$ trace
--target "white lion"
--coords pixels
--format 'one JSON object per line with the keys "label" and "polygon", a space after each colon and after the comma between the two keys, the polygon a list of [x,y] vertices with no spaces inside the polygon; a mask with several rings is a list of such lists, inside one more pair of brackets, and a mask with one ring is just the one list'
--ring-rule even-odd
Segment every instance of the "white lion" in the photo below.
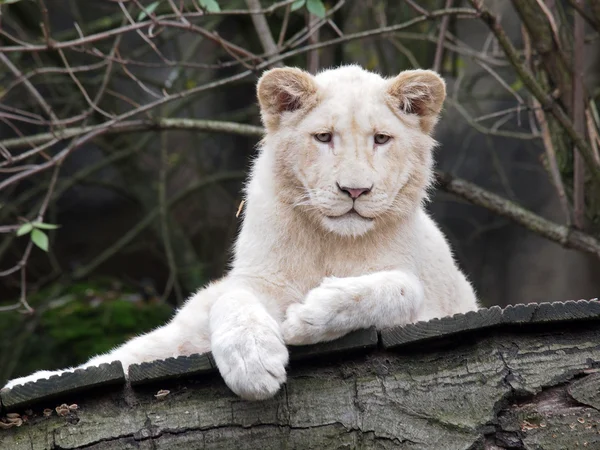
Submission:
{"label": "white lion", "polygon": [[[233,391],[245,399],[263,399],[273,396],[285,381],[288,352],[285,344],[305,344],[334,339],[351,331],[372,326],[383,328],[474,310],[478,306],[472,287],[455,264],[446,239],[422,206],[432,179],[432,152],[435,142],[430,136],[445,98],[445,83],[435,72],[423,70],[405,71],[389,80],[355,66],[345,66],[313,76],[296,68],[278,68],[267,71],[258,82],[258,98],[266,131],[247,186],[243,226],[235,246],[235,257],[229,275],[194,294],[167,325],[133,339],[108,354],[95,357],[81,367],[120,360],[126,370],[130,364],[211,351],[224,380]],[[62,372],[43,371],[8,383],[9,387]]]}

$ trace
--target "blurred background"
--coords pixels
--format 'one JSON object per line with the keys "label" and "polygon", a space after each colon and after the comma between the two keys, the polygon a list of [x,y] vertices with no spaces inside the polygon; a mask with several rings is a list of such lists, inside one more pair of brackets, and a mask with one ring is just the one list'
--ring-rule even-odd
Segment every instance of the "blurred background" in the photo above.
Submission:
{"label": "blurred background", "polygon": [[411,68],[431,68],[441,73],[448,82],[448,101],[436,132],[438,180],[429,208],[450,241],[459,264],[470,277],[484,306],[598,297],[600,282],[600,174],[598,101],[600,97],[600,2],[593,0],[411,1],[231,0],[0,0],[0,382],[37,370],[74,365],[165,322],[189,294],[226,271],[232,242],[241,223],[236,216],[241,199],[241,189],[262,132],[254,85],[263,70],[284,64],[312,71],[352,62],[389,77]]}

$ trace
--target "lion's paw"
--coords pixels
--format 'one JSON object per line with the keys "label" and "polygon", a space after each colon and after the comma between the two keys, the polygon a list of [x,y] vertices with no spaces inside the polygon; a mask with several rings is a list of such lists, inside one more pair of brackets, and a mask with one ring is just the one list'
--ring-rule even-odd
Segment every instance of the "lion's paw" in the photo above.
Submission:
{"label": "lion's paw", "polygon": [[286,380],[286,367],[289,357],[288,351],[284,343],[275,321],[270,316],[264,320],[273,321],[273,324],[255,323],[250,327],[235,327],[231,329],[226,329],[223,333],[215,332],[212,336],[212,352],[220,372],[226,383],[233,392],[247,400],[260,400],[269,398],[275,395]]}
{"label": "lion's paw", "polygon": [[321,285],[311,290],[303,303],[289,305],[286,314],[286,318],[281,327],[284,340],[287,344],[296,345],[312,344],[337,338],[347,333],[345,325],[348,302],[351,301],[344,282],[338,278],[325,279]]}

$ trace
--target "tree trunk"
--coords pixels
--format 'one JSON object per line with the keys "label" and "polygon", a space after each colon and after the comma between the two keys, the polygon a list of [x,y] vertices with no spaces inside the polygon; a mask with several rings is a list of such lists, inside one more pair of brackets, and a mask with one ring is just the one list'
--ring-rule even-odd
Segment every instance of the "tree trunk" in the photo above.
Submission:
{"label": "tree trunk", "polygon": [[[0,392],[6,409],[28,416],[24,424],[0,431],[0,448],[15,450],[68,449],[331,449],[399,448],[404,449],[555,449],[600,448],[600,301],[583,301],[487,309],[476,312],[385,331],[362,330],[330,343],[293,348],[288,383],[274,399],[258,402],[241,401],[228,390],[214,369],[210,354],[174,359],[131,367],[129,383],[125,384],[117,363]],[[58,416],[54,407],[76,403],[78,409],[63,406]],[[43,417],[43,408],[53,408],[52,416]]]}

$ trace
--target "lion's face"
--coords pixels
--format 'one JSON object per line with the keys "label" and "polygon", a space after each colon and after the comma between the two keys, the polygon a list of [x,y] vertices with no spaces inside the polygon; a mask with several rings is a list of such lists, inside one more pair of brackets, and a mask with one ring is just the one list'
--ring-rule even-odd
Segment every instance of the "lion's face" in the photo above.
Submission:
{"label": "lion's face", "polygon": [[[313,218],[328,231],[344,236],[361,236],[382,223],[411,212],[422,200],[431,175],[431,152],[434,142],[428,135],[442,104],[431,114],[432,93],[441,86],[444,93],[443,82],[433,72],[421,71],[405,72],[395,79],[387,80],[354,66],[350,66],[321,73],[315,77],[295,69],[276,69],[265,74],[259,84],[259,97],[270,144],[275,144],[277,176],[284,176],[290,189],[286,193],[294,207]],[[432,88],[427,81],[436,83]]]}

